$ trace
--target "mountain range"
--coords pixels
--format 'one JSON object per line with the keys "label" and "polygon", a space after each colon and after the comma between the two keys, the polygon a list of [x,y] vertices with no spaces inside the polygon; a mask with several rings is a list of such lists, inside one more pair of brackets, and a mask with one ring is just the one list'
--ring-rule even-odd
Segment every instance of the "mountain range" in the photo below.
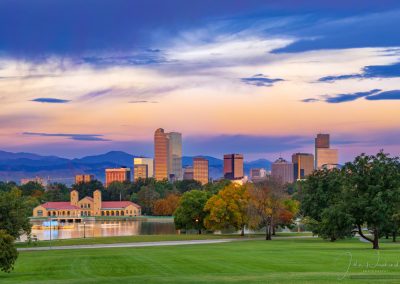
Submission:
{"label": "mountain range", "polygon": [[[125,166],[132,168],[133,164],[133,158],[138,156],[133,155],[120,151],[113,151],[98,155],[88,156],[81,158],[70,159],[53,156],[45,156],[29,153],[19,152],[21,153],[13,153],[4,151],[0,151],[0,181],[14,181],[18,182],[23,178],[31,178],[36,176],[48,179],[52,182],[61,182],[67,184],[72,184],[74,180],[74,175],[85,173],[95,175],[97,179],[104,181],[104,173],[106,168]],[[223,160],[209,156],[201,156],[209,161],[209,169],[210,177],[215,178],[220,178],[223,174]],[[271,166],[271,161],[264,159],[259,159],[254,161],[244,162],[244,166],[245,174],[249,174],[250,168],[265,168],[269,170]],[[193,164],[193,157],[185,156],[181,158],[183,167],[190,166]]]}

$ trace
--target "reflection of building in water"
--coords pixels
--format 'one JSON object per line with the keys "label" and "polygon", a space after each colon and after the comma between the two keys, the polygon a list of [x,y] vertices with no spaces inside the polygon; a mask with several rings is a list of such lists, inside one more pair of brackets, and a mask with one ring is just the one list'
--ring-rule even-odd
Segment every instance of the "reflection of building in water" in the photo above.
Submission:
{"label": "reflection of building in water", "polygon": [[34,208],[33,213],[33,217],[47,217],[51,216],[58,217],[69,218],[88,216],[141,216],[141,207],[133,202],[127,201],[102,201],[101,190],[96,190],[93,194],[93,198],[87,196],[80,200],[79,197],[78,191],[74,190],[70,194],[70,202],[47,202]]}

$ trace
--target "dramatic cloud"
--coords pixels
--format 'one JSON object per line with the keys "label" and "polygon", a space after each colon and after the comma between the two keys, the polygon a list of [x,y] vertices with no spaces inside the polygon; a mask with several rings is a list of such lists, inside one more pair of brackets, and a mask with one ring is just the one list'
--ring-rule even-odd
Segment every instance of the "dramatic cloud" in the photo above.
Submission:
{"label": "dramatic cloud", "polygon": [[393,91],[388,91],[379,93],[374,95],[368,96],[365,98],[368,100],[400,100],[400,90],[391,90]]}
{"label": "dramatic cloud", "polygon": [[322,101],[329,103],[341,103],[348,102],[356,100],[360,98],[364,98],[371,101],[378,100],[400,100],[400,90],[394,90],[381,92],[383,91],[379,89],[376,89],[365,92],[360,92],[345,94],[340,94],[333,96],[326,96],[328,95],[323,96],[319,99],[315,98],[311,98],[300,100],[306,103]]}
{"label": "dramatic cloud", "polygon": [[68,138],[72,140],[83,141],[109,141],[111,140],[103,138],[102,139],[103,135],[97,134],[75,134],[55,133],[46,133],[28,132],[24,132],[21,134],[31,136],[54,137],[64,137]]}
{"label": "dramatic cloud", "polygon": [[327,76],[323,77],[318,80],[320,82],[333,82],[338,80],[355,79],[381,78],[389,78],[400,77],[400,62],[395,64],[387,65],[383,65],[367,66],[362,69],[362,73],[358,74],[353,74],[334,76]]}
{"label": "dramatic cloud", "polygon": [[61,99],[51,98],[37,98],[30,101],[44,103],[61,104],[70,102],[70,100]]}
{"label": "dramatic cloud", "polygon": [[241,78],[241,81],[247,84],[253,85],[261,87],[268,87],[273,86],[273,84],[280,81],[284,81],[284,80],[279,78],[273,79],[269,78],[262,74],[257,74],[253,76],[248,78]]}

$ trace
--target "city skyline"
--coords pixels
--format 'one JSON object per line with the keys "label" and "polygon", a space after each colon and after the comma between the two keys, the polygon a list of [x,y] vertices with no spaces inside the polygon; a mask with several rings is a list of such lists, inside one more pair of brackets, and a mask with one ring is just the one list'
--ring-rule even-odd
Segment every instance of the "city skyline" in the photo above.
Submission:
{"label": "city skyline", "polygon": [[99,1],[97,6],[89,2],[58,1],[52,5],[26,3],[19,5],[10,1],[0,2],[0,25],[12,28],[0,30],[0,149],[13,152],[28,152],[72,158],[118,150],[151,156],[153,130],[160,127],[185,134],[183,153],[188,156],[205,155],[220,157],[225,153],[243,153],[247,160],[266,158],[273,161],[280,155],[288,160],[293,152],[313,153],[313,138],[316,132],[329,133],[334,137],[331,148],[340,149],[340,165],[363,152],[371,154],[383,149],[394,155],[400,155],[399,103],[400,95],[400,41],[395,27],[400,25],[400,3],[393,1],[343,1],[332,3],[310,0],[295,4],[286,0],[275,3],[256,0],[233,4],[229,1],[185,3],[174,1],[163,3],[148,1]]}

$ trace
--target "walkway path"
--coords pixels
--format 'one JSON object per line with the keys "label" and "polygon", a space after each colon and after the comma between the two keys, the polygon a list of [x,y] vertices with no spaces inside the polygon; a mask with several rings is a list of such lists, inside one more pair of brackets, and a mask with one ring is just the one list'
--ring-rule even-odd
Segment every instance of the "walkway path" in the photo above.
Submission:
{"label": "walkway path", "polygon": [[[236,238],[230,239],[221,239],[199,240],[173,241],[144,242],[123,243],[107,244],[98,244],[78,245],[64,246],[42,247],[18,248],[18,251],[37,251],[60,250],[85,249],[113,248],[120,248],[143,247],[165,246],[188,245],[210,244],[219,243],[224,243],[238,241],[263,240],[265,238],[242,238],[244,239]],[[272,239],[278,240],[285,239],[305,238],[309,238],[313,236],[290,236],[286,237],[276,237]]]}

